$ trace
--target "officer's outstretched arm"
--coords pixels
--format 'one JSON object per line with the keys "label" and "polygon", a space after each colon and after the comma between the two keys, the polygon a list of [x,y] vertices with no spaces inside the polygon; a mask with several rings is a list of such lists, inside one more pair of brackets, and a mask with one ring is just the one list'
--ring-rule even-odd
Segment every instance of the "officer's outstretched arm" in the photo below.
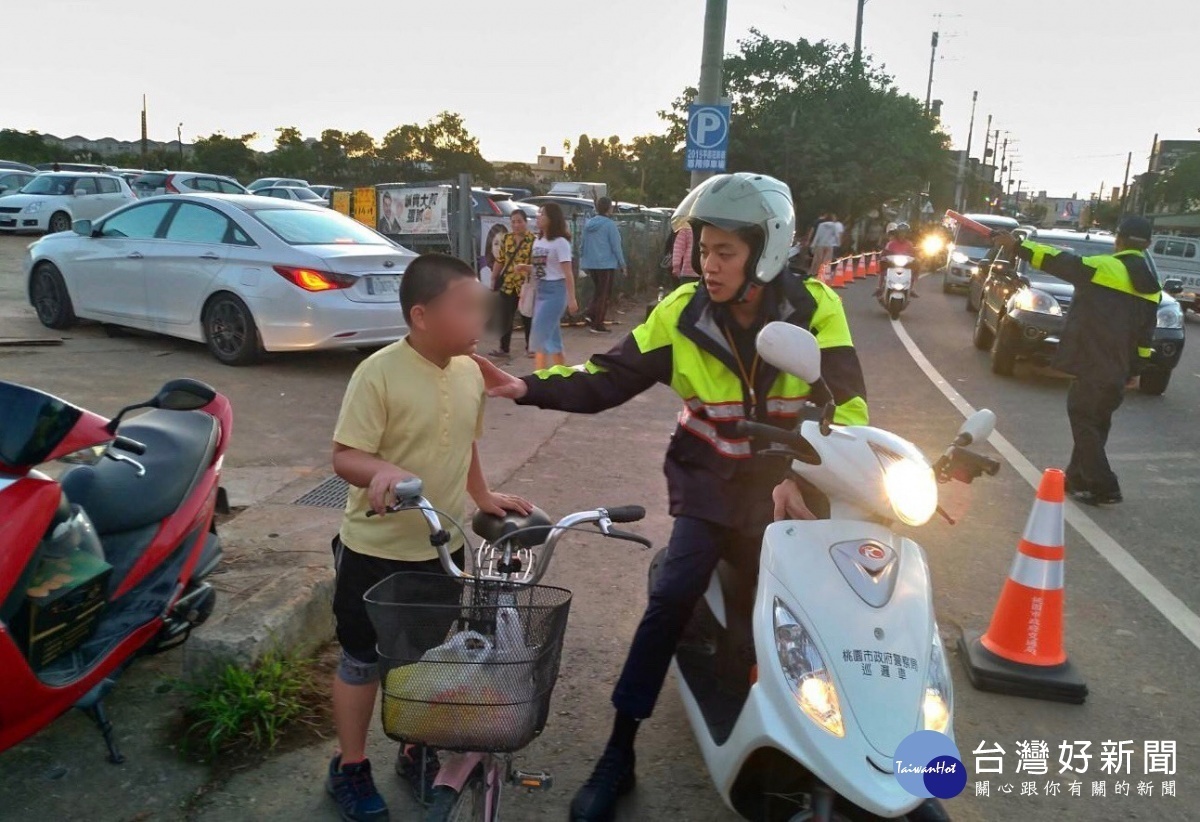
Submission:
{"label": "officer's outstretched arm", "polygon": [[670,384],[672,377],[673,355],[666,313],[656,309],[649,318],[607,353],[594,356],[584,365],[575,367],[559,366],[544,370],[524,378],[529,391],[518,403],[548,409],[579,413],[597,413],[620,405],[658,383]]}
{"label": "officer's outstretched arm", "polygon": [[1078,286],[1091,282],[1096,269],[1079,256],[1055,247],[1026,240],[1017,247],[1017,256],[1029,262],[1034,268]]}

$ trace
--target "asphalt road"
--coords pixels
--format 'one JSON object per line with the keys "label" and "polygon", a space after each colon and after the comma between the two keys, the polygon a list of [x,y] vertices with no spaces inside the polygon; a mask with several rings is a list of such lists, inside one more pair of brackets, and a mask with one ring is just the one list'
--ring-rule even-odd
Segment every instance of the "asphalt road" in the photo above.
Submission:
{"label": "asphalt road", "polygon": [[[966,792],[949,804],[956,820],[1200,819],[1200,721],[1194,710],[1200,651],[1074,529],[1067,529],[1067,650],[1091,688],[1086,705],[1070,706],[975,691],[953,649],[957,742],[971,776]],[[110,410],[168,376],[187,373],[212,382],[233,397],[239,420],[228,462],[232,470],[318,467],[326,460],[328,434],[346,379],[361,355],[346,353],[274,358],[254,369],[231,369],[218,365],[196,344],[151,337],[108,338],[96,327],[81,327],[59,348],[0,351],[0,377],[38,384],[97,410]],[[644,503],[652,514],[638,529],[661,544],[669,529],[660,463],[678,403],[666,389],[657,389],[623,408],[595,417],[571,417],[492,404],[485,456],[497,479],[556,514],[599,504]],[[546,795],[514,797],[510,819],[559,819],[608,732],[608,693],[643,603],[648,552],[587,537],[561,548],[548,581],[576,591],[561,677],[548,730],[521,757],[522,763],[555,771],[556,789]],[[1164,398],[1129,397],[1116,419],[1110,452],[1123,480],[1126,504],[1087,515],[1192,612],[1200,609],[1190,527],[1200,493],[1191,463],[1200,452],[1200,431],[1188,423],[1200,401],[1200,343],[1193,343]],[[1007,464],[998,477],[944,489],[943,504],[961,522],[953,527],[939,520],[911,532],[928,552],[941,631],[951,646],[962,629],[985,629],[1035,495],[1030,485]],[[985,354],[973,350],[962,297],[944,297],[928,284],[900,322],[936,369],[972,405],[996,410],[999,430],[1038,469],[1063,464],[1069,452],[1063,379],[1022,369],[1010,380],[991,375]],[[916,364],[862,281],[843,292],[867,378],[873,424],[895,430],[933,456],[950,441],[963,418]],[[640,734],[639,786],[620,819],[733,820],[709,785],[673,686],[668,684],[658,710]],[[55,808],[82,807],[101,763],[89,728],[79,717],[65,720],[0,760],[0,819],[30,819],[40,797],[57,796]],[[319,783],[330,749],[320,745],[288,754],[213,791],[192,819],[334,819]],[[86,815],[97,820],[176,819],[200,777],[147,759],[164,732],[138,714],[145,758],[127,764],[120,782],[130,788]],[[0,337],[45,334],[22,303],[16,261],[25,241],[0,237]],[[110,700],[113,716],[165,710],[150,692],[169,671],[135,669]],[[394,818],[411,818],[412,810],[389,777],[390,745],[379,733],[371,745]],[[1146,775],[1143,758],[1147,740],[1177,742],[1177,773]],[[1047,741],[1050,757],[1046,775],[1016,772],[1018,742]],[[1086,774],[1059,773],[1059,744],[1088,740],[1092,757]],[[973,751],[983,743],[1004,748],[1004,774],[977,774]],[[1101,771],[1101,747],[1128,740],[1134,755],[1118,775]],[[608,341],[571,332],[567,342],[574,359]],[[1161,797],[1163,780],[1174,780],[1176,797]],[[145,799],[147,789],[174,796],[159,803]],[[989,782],[990,796],[976,796],[975,781]],[[1059,782],[1059,796],[1045,796],[1047,780]],[[1021,796],[1024,782],[1034,782],[1038,796]],[[1138,796],[1138,782],[1153,784],[1152,796]],[[51,778],[56,763],[65,766],[69,778]],[[1104,782],[1105,796],[1094,796],[1093,782]],[[1116,795],[1121,782],[1129,783],[1131,796]],[[1081,796],[1070,796],[1072,778],[1079,781]]]}

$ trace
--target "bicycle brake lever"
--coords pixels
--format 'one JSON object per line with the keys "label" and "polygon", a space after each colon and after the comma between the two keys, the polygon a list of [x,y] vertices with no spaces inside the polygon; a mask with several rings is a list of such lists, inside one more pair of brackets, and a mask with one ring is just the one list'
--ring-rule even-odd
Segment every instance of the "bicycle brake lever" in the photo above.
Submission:
{"label": "bicycle brake lever", "polygon": [[612,538],[637,543],[648,549],[653,549],[653,542],[647,538],[635,533],[624,531],[611,527],[605,535]]}

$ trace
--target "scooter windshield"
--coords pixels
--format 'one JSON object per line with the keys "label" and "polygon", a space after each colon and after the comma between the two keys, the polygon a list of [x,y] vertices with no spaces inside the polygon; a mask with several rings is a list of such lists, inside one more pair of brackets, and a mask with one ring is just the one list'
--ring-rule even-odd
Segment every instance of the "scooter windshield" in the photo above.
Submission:
{"label": "scooter windshield", "polygon": [[44,462],[76,425],[83,413],[81,409],[51,395],[18,384],[0,381],[0,465],[16,469],[34,466]]}

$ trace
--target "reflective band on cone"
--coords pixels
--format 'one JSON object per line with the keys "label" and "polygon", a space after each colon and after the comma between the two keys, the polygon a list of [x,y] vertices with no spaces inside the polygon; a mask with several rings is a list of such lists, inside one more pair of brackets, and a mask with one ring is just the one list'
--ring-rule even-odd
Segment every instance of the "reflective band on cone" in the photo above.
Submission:
{"label": "reflective band on cone", "polygon": [[1063,506],[1065,477],[1059,469],[1048,469],[1044,474],[1031,512],[987,631],[984,635],[964,636],[960,644],[965,664],[976,687],[1019,695],[1083,703],[1088,689],[1069,666],[1063,640],[1065,532]]}

